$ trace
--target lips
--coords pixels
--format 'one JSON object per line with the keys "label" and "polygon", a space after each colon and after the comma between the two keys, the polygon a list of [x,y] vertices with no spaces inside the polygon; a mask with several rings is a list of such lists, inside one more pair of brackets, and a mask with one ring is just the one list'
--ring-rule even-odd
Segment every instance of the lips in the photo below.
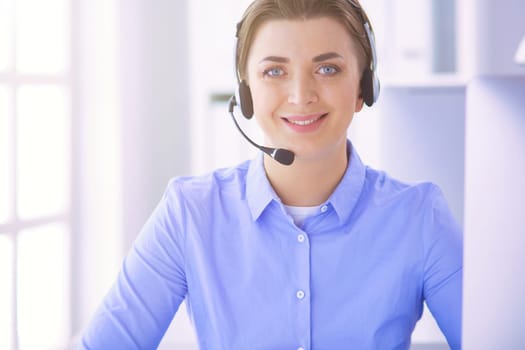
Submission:
{"label": "lips", "polygon": [[302,126],[306,126],[311,124],[314,123],[327,115],[327,113],[323,113],[325,114],[319,114],[304,116],[295,116],[283,117],[283,119],[292,124]]}
{"label": "lips", "polygon": [[286,122],[289,127],[295,131],[304,132],[310,132],[314,131],[318,129],[322,123],[323,119],[329,114],[327,113],[318,113],[320,114],[298,115],[282,117],[282,119]]}

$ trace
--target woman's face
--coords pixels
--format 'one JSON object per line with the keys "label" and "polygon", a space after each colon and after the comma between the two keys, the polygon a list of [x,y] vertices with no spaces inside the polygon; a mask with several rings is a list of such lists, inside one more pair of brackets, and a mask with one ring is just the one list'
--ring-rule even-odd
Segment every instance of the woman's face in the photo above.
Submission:
{"label": "woman's face", "polygon": [[247,76],[253,99],[255,116],[264,133],[267,143],[272,146],[290,149],[296,154],[296,159],[312,159],[329,156],[330,152],[339,151],[346,146],[346,132],[355,112],[362,108],[359,83],[361,75],[356,52],[356,46],[345,28],[337,21],[328,16],[315,19],[301,20],[273,20],[263,23],[256,34],[249,53],[247,64]]}

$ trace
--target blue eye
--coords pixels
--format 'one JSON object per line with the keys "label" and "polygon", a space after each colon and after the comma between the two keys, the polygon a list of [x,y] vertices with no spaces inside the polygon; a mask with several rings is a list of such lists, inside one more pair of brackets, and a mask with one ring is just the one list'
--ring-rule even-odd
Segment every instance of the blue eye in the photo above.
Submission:
{"label": "blue eye", "polygon": [[284,73],[283,69],[279,68],[269,68],[271,69],[264,70],[263,73],[264,76],[274,77],[278,77],[284,75]]}
{"label": "blue eye", "polygon": [[323,75],[333,75],[339,72],[339,69],[333,66],[323,66],[318,69],[319,73]]}

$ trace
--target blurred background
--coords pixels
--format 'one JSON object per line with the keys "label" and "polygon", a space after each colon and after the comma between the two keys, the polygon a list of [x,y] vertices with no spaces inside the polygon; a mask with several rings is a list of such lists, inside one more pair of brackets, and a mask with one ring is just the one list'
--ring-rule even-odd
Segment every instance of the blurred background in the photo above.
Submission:
{"label": "blurred background", "polygon": [[[68,349],[89,320],[114,278],[126,253],[172,176],[201,174],[218,167],[230,166],[256,153],[237,133],[227,112],[227,100],[236,87],[233,63],[235,25],[250,0],[0,0],[0,350]],[[357,115],[349,135],[366,163],[386,170],[405,181],[432,180],[441,186],[458,221],[463,225],[465,172],[465,91],[468,81],[479,75],[524,75],[525,67],[516,63],[515,54],[521,39],[525,36],[524,0],[361,0],[375,30],[379,61],[378,71],[383,88],[379,103]],[[183,304],[160,348],[196,349],[195,339]],[[414,349],[446,349],[444,339],[426,310],[413,336]],[[260,140],[256,124],[238,119],[251,136]]]}

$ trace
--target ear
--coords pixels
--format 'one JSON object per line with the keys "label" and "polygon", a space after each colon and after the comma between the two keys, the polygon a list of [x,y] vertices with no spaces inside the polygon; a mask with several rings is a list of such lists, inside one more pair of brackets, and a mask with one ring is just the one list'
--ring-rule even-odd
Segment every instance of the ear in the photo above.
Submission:
{"label": "ear", "polygon": [[362,110],[364,103],[363,96],[362,98],[362,94],[360,91],[358,98],[356,100],[355,108],[355,112],[360,112]]}

